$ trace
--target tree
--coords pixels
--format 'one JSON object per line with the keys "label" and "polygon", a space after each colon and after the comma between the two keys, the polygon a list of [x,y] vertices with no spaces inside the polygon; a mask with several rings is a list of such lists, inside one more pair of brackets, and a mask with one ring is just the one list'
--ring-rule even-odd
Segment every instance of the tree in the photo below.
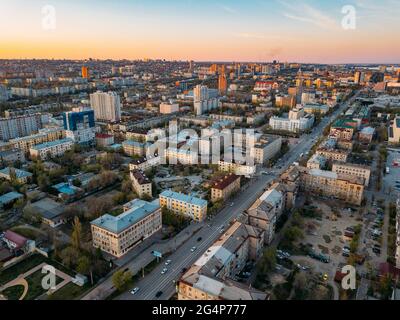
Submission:
{"label": "tree", "polygon": [[115,288],[119,291],[123,291],[131,280],[132,278],[132,274],[129,270],[124,272],[125,271],[119,270],[114,273],[112,277],[112,281]]}
{"label": "tree", "polygon": [[73,230],[71,237],[72,245],[75,249],[80,250],[81,248],[82,230],[82,226],[78,217],[76,216],[74,219],[73,226],[72,224]]}
{"label": "tree", "polygon": [[111,209],[113,205],[111,200],[107,198],[101,197],[103,198],[95,198],[93,199],[88,203],[87,210],[85,210],[85,218],[91,219],[95,219],[99,217],[107,211]]}
{"label": "tree", "polygon": [[60,252],[60,257],[64,265],[70,268],[72,268],[77,264],[78,260],[80,257],[78,250],[71,246],[69,246]]}
{"label": "tree", "polygon": [[23,218],[30,223],[41,223],[42,219],[41,215],[32,207],[32,206],[28,205],[23,209]]}

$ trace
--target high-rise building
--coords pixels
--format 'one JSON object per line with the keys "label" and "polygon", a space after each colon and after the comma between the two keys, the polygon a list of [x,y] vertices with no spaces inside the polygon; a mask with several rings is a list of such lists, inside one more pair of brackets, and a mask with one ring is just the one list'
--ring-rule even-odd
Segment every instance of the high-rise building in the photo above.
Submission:
{"label": "high-rise building", "polygon": [[82,66],[82,68],[81,72],[82,78],[88,79],[89,77],[89,68],[86,66]]}
{"label": "high-rise building", "polygon": [[214,109],[218,108],[219,101],[218,96],[218,90],[214,89],[210,89],[206,86],[202,85],[198,85],[194,88],[193,92],[194,100],[194,110],[196,114],[197,115],[201,115],[208,111],[214,110]]}
{"label": "high-rise building", "polygon": [[86,111],[74,112],[67,112],[63,114],[63,118],[64,128],[66,133],[66,137],[72,139],[75,143],[82,144],[90,144],[94,142],[95,138],[95,118],[93,110],[84,110]]}
{"label": "high-rise building", "polygon": [[221,70],[218,81],[218,85],[219,93],[221,96],[225,95],[227,91],[227,87],[228,83],[227,84],[227,79],[225,71],[225,67],[224,64],[221,68]]}
{"label": "high-rise building", "polygon": [[115,92],[109,92],[107,93],[99,91],[90,95],[90,100],[91,106],[95,113],[95,119],[100,121],[104,121],[117,122],[121,120],[121,104],[119,95]]}
{"label": "high-rise building", "polygon": [[0,118],[0,140],[7,141],[11,139],[28,136],[34,133],[37,133],[39,129],[43,128],[43,119],[44,115],[38,114],[32,114],[30,115],[26,115],[8,118]]}

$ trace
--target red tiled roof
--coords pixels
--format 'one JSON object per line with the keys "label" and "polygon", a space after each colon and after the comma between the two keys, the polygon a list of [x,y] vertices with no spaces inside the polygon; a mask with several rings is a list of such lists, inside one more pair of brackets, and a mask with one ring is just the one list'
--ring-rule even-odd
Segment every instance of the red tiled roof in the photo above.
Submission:
{"label": "red tiled roof", "polygon": [[106,139],[107,138],[112,138],[113,136],[108,134],[100,133],[96,133],[96,138]]}
{"label": "red tiled roof", "polygon": [[7,230],[5,233],[4,238],[10,241],[11,242],[15,243],[17,248],[19,248],[23,247],[28,239],[10,230]]}
{"label": "red tiled roof", "polygon": [[238,179],[240,179],[240,177],[234,174],[230,174],[230,175],[225,176],[222,178],[213,183],[212,188],[222,190],[234,182]]}

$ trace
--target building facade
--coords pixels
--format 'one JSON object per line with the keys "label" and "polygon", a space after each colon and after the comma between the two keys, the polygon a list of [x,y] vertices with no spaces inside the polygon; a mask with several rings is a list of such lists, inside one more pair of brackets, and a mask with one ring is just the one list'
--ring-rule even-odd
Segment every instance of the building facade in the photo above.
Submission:
{"label": "building facade", "polygon": [[152,183],[141,170],[134,170],[130,172],[130,176],[132,183],[133,189],[141,199],[143,196],[147,196],[151,198],[152,198]]}
{"label": "building facade", "polygon": [[240,176],[238,176],[234,174],[229,174],[219,179],[215,182],[213,184],[211,188],[211,200],[212,202],[216,202],[221,200],[224,201],[226,200],[232,195],[240,190],[240,180],[241,180]]}
{"label": "building facade", "polygon": [[143,241],[158,231],[162,229],[162,216],[160,207],[152,203],[136,199],[131,204],[129,210],[116,217],[107,214],[91,222],[91,226],[93,246],[118,258],[123,256]]}
{"label": "building facade", "polygon": [[95,119],[98,121],[117,122],[121,121],[121,104],[119,95],[115,92],[109,92],[107,93],[99,91],[90,95],[90,102],[91,106],[94,111],[95,115]]}
{"label": "building facade", "polygon": [[161,193],[159,198],[160,200],[160,206],[168,209],[178,215],[182,215],[192,219],[193,220],[199,222],[204,221],[207,215],[207,210],[208,202],[202,199],[188,195],[167,190]]}
{"label": "building facade", "polygon": [[61,140],[57,140],[37,145],[30,148],[30,156],[33,158],[39,158],[43,160],[44,160],[50,157],[55,157],[63,155],[66,151],[71,150],[74,144],[74,140],[67,138]]}

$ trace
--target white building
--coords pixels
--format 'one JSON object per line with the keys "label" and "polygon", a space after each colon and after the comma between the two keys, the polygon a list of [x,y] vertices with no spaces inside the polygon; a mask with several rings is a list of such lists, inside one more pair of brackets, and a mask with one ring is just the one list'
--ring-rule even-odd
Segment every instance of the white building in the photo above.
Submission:
{"label": "white building", "polygon": [[121,104],[119,95],[115,92],[109,92],[107,93],[99,91],[90,95],[90,103],[92,108],[95,112],[95,116],[96,120],[103,121],[117,122],[121,120]]}
{"label": "white building", "polygon": [[314,124],[315,119],[314,115],[310,114],[303,115],[299,116],[299,112],[291,111],[288,118],[275,117],[271,117],[269,123],[270,127],[274,130],[288,131],[293,132],[300,132],[305,131],[311,129]]}
{"label": "white building", "polygon": [[207,112],[218,108],[219,103],[218,94],[218,90],[210,90],[207,86],[201,85],[197,85],[194,89],[193,93],[194,99],[194,108],[195,114],[199,116]]}

